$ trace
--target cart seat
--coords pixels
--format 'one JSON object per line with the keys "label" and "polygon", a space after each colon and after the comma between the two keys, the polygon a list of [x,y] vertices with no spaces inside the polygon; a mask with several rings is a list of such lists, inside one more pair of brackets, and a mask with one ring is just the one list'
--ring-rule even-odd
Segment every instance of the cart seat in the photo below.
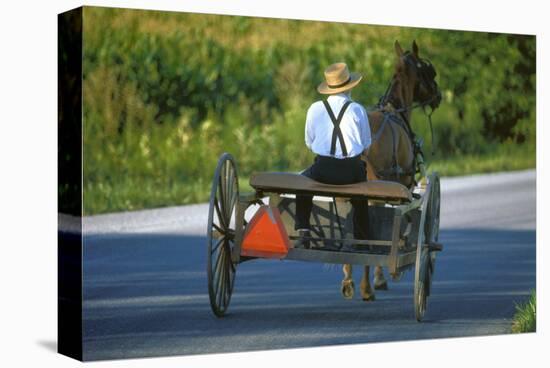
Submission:
{"label": "cart seat", "polygon": [[405,202],[410,202],[412,198],[411,192],[403,185],[395,182],[376,180],[344,185],[336,185],[324,184],[299,174],[279,172],[263,172],[254,174],[250,179],[250,185],[257,190],[274,193],[279,193],[302,194],[334,196],[340,197],[344,196],[365,196],[372,199],[396,200]]}

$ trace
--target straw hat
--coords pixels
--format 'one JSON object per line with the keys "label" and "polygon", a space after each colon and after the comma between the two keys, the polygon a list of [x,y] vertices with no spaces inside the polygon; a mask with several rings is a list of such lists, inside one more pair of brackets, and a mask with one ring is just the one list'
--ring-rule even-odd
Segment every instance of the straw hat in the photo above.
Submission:
{"label": "straw hat", "polygon": [[340,62],[331,65],[324,71],[325,81],[320,84],[317,88],[317,91],[322,94],[334,94],[346,91],[356,86],[363,77],[357,73],[350,73],[346,63]]}

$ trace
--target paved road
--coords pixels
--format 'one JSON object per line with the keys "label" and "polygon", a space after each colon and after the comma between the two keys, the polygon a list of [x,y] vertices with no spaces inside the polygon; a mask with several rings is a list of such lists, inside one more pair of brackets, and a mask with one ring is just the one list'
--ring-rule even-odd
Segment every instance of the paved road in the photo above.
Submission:
{"label": "paved road", "polygon": [[[424,322],[418,323],[414,320],[412,272],[408,272],[399,282],[390,282],[390,291],[378,292],[374,303],[342,299],[338,290],[342,276],[340,267],[305,262],[256,260],[239,266],[229,315],[222,319],[215,318],[209,308],[206,284],[205,228],[207,205],[198,205],[88,217],[83,221],[86,234],[84,252],[84,355],[86,360],[258,350],[344,344],[508,333],[515,302],[524,301],[535,286],[536,199],[534,170],[519,172],[446,179],[442,180],[441,242],[446,246],[444,252],[439,255],[433,288]],[[356,285],[361,276],[355,272]]]}

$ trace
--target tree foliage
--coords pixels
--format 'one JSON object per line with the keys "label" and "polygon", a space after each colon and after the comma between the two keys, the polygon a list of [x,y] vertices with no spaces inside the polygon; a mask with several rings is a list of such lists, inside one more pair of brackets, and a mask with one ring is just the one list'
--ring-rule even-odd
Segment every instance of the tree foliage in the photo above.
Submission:
{"label": "tree foliage", "polygon": [[[415,39],[419,45],[421,56],[430,59],[436,68],[444,99],[441,108],[433,114],[438,154],[443,158],[489,154],[501,145],[512,144],[533,147],[535,143],[535,39],[531,36],[290,20],[99,8],[86,7],[84,13],[84,114],[85,188],[93,194],[84,206],[100,211],[112,208],[132,208],[137,206],[123,194],[116,196],[117,186],[132,185],[148,189],[142,196],[165,198],[158,193],[176,191],[178,186],[197,187],[175,202],[182,203],[203,200],[207,188],[218,156],[225,150],[235,154],[243,176],[259,170],[297,170],[307,165],[312,157],[303,144],[303,129],[306,109],[318,98],[315,88],[322,79],[324,67],[336,61],[346,61],[351,68],[364,74],[364,81],[353,92],[353,99],[365,105],[374,105],[385,89],[393,72],[395,57],[392,46],[396,38],[406,47]],[[427,139],[429,130],[420,111],[413,116],[413,128]],[[165,200],[152,200],[151,205],[173,204],[174,198],[168,196]],[[92,200],[105,202],[98,207]]]}

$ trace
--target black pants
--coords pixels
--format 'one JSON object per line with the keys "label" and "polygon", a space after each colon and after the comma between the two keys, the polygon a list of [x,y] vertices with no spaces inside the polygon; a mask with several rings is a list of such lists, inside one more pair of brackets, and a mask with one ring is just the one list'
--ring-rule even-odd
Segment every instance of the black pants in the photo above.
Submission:
{"label": "black pants", "polygon": [[[312,165],[301,174],[322,183],[338,185],[351,184],[366,181],[366,166],[359,156],[343,159],[339,159],[323,156],[317,156],[313,165]],[[353,224],[355,239],[367,239],[368,213],[368,204],[367,199],[352,199],[351,202],[354,209]],[[310,229],[310,217],[312,209],[312,196],[298,195],[296,198],[296,218],[295,229]]]}

